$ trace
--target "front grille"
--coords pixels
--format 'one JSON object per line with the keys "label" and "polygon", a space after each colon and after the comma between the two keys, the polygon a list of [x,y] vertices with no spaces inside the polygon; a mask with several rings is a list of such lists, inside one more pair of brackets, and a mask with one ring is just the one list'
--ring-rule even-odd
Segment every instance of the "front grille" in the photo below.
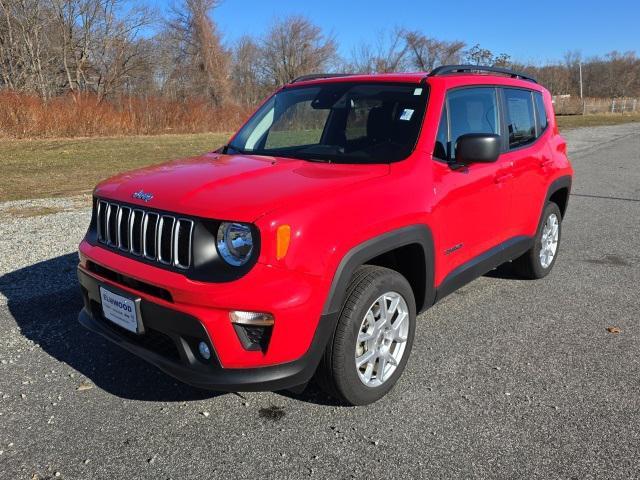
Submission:
{"label": "front grille", "polygon": [[194,221],[166,214],[161,214],[102,200],[98,200],[97,205],[96,223],[97,229],[97,240],[104,245],[166,265],[186,270],[192,266]]}

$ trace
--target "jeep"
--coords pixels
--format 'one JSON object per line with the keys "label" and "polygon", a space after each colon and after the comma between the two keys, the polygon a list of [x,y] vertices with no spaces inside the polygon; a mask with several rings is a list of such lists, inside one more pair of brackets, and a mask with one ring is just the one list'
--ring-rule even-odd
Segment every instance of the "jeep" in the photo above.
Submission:
{"label": "jeep", "polygon": [[312,378],[340,403],[361,406],[378,400],[391,390],[405,368],[413,344],[418,314],[472,280],[506,263],[512,271],[530,280],[545,277],[556,263],[573,173],[554,115],[551,95],[531,77],[502,68],[457,65],[440,67],[431,72],[360,75],[308,75],[290,82],[267,99],[222,149],[203,155],[121,174],[99,184],[94,191],[91,225],[79,248],[78,274],[84,301],[79,322],[187,384],[218,391],[302,390]]}

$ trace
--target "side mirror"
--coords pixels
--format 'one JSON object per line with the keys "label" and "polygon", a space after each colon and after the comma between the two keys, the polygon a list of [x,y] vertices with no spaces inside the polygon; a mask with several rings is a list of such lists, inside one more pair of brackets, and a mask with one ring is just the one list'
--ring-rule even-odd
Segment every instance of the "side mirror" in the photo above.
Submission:
{"label": "side mirror", "polygon": [[456,163],[462,164],[479,163],[489,163],[494,162],[499,158],[501,147],[501,137],[496,134],[476,134],[472,133],[463,135],[458,138],[456,148]]}

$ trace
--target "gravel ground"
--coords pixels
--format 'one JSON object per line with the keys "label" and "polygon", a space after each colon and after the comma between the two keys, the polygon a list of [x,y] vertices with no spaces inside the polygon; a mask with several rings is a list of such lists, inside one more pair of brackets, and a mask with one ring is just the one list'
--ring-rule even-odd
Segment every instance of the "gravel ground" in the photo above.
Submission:
{"label": "gravel ground", "polygon": [[[76,318],[81,304],[75,281],[76,248],[89,220],[87,197],[0,203],[0,479],[91,478],[309,478],[640,478],[640,370],[638,314],[640,287],[639,221],[640,211],[640,124],[572,130],[566,133],[577,176],[564,229],[562,253],[551,276],[537,283],[508,279],[494,273],[473,282],[421,316],[411,360],[397,388],[384,400],[368,407],[340,408],[311,386],[302,396],[283,393],[211,394],[178,384],[157,370],[78,326]],[[621,333],[609,333],[607,327],[618,327]],[[51,214],[37,215],[43,208]]]}

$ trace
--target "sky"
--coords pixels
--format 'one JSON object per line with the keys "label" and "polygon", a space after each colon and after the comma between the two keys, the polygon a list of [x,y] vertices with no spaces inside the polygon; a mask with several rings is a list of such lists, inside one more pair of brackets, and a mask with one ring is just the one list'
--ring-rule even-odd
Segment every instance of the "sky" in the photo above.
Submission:
{"label": "sky", "polygon": [[[265,32],[274,21],[293,14],[306,16],[325,31],[333,34],[339,46],[339,53],[346,57],[362,43],[372,43],[377,36],[396,27],[418,30],[434,38],[445,40],[462,40],[471,46],[478,44],[496,53],[508,53],[514,60],[536,63],[560,60],[566,51],[580,51],[585,58],[615,50],[640,52],[640,0],[532,0],[524,1],[414,0],[318,0],[223,0],[213,15],[226,43],[232,43],[244,34],[259,35]],[[155,0],[153,4],[166,11],[173,0]]]}

